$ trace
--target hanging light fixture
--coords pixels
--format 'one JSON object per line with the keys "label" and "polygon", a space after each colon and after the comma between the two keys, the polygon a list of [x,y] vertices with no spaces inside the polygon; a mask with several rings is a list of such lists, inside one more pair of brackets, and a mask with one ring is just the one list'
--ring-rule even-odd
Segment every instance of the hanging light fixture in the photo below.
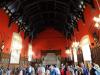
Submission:
{"label": "hanging light fixture", "polygon": [[3,8],[10,18],[11,15],[12,17],[13,12],[14,14],[16,10],[15,7],[15,3],[9,2],[11,3],[9,3],[3,7]]}
{"label": "hanging light fixture", "polygon": [[77,50],[79,47],[80,42],[78,41],[76,41],[76,37],[75,36],[75,41],[73,42],[71,46],[72,48]]}
{"label": "hanging light fixture", "polygon": [[78,7],[82,10],[80,11],[84,11],[85,5],[84,1],[80,1],[80,3]]}
{"label": "hanging light fixture", "polygon": [[75,41],[72,43],[72,48],[78,50],[79,46],[79,42]]}
{"label": "hanging light fixture", "polygon": [[[97,18],[96,15],[93,19],[95,22],[95,27],[98,29],[100,29],[100,13]],[[97,5],[100,12],[100,6],[98,0],[96,0]]]}

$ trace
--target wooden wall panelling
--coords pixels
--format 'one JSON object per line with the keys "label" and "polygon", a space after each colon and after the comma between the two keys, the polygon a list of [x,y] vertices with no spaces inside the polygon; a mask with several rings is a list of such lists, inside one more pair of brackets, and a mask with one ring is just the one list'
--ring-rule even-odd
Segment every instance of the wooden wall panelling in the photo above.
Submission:
{"label": "wooden wall panelling", "polygon": [[100,45],[99,47],[95,47],[91,49],[91,54],[92,60],[95,64],[96,63],[100,65]]}

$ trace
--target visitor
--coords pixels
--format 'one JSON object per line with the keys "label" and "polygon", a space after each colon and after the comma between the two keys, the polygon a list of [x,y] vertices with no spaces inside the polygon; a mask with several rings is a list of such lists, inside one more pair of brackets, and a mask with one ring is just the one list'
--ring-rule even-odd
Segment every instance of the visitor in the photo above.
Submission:
{"label": "visitor", "polygon": [[54,65],[54,69],[56,73],[56,75],[60,75],[60,69],[56,66],[58,65]]}
{"label": "visitor", "polygon": [[6,75],[11,75],[11,71],[10,68],[7,68],[6,73]]}
{"label": "visitor", "polygon": [[45,75],[50,75],[50,69],[48,65],[46,65],[46,71]]}
{"label": "visitor", "polygon": [[40,63],[37,71],[38,75],[45,75],[45,69]]}
{"label": "visitor", "polygon": [[3,71],[1,67],[0,68],[0,75],[3,75]]}
{"label": "visitor", "polygon": [[50,68],[50,75],[56,75],[56,72],[53,65],[51,65]]}
{"label": "visitor", "polygon": [[81,65],[80,66],[82,70],[82,75],[89,75],[89,71],[88,70],[84,64],[83,62],[79,64]]}

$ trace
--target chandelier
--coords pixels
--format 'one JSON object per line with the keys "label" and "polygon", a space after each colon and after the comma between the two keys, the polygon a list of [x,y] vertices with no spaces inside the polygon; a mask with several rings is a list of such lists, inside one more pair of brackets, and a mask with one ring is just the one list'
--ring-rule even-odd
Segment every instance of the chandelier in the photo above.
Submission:
{"label": "chandelier", "polygon": [[94,17],[93,19],[95,22],[95,27],[98,29],[100,29],[100,13],[98,17]]}
{"label": "chandelier", "polygon": [[79,42],[75,41],[72,43],[72,48],[77,50],[79,47]]}
{"label": "chandelier", "polygon": [[[100,29],[100,13],[99,16],[96,17],[96,15],[93,19],[95,22],[95,27],[98,29]],[[100,6],[98,0],[96,0],[97,5],[100,12]]]}

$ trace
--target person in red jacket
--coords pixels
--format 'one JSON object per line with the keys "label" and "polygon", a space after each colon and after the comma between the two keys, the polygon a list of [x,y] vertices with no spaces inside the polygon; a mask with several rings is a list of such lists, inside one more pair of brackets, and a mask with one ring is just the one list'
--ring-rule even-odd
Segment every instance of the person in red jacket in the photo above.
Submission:
{"label": "person in red jacket", "polygon": [[66,63],[64,70],[64,75],[71,75],[71,74],[68,68],[68,63]]}
{"label": "person in red jacket", "polygon": [[64,69],[65,67],[62,63],[61,66],[61,71],[60,69],[61,75],[64,75]]}

